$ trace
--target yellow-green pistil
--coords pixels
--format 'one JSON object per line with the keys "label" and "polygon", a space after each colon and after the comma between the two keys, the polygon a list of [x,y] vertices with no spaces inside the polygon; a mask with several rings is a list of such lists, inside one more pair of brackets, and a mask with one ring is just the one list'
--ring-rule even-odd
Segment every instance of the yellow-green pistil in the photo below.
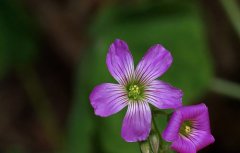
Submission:
{"label": "yellow-green pistil", "polygon": [[186,125],[184,130],[186,134],[189,134],[191,131],[191,127]]}
{"label": "yellow-green pistil", "polygon": [[133,100],[139,100],[142,96],[142,90],[140,86],[136,84],[133,84],[129,86],[127,90],[128,90],[128,97]]}
{"label": "yellow-green pistil", "polygon": [[180,134],[185,135],[183,136],[188,136],[192,131],[192,123],[189,121],[185,121],[182,125],[180,129]]}

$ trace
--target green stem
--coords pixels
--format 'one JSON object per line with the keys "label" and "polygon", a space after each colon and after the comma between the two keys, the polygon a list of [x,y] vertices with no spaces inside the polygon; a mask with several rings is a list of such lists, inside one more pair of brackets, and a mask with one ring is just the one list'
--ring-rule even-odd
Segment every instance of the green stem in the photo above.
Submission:
{"label": "green stem", "polygon": [[233,82],[228,81],[226,80],[218,79],[214,79],[213,84],[211,87],[211,89],[215,92],[231,97],[238,99],[240,99],[240,85]]}
{"label": "green stem", "polygon": [[226,12],[229,18],[232,23],[232,24],[237,32],[239,37],[240,37],[240,19],[239,21],[240,17],[240,10],[238,6],[238,4],[236,0],[221,0],[219,1],[223,4],[222,5]]}

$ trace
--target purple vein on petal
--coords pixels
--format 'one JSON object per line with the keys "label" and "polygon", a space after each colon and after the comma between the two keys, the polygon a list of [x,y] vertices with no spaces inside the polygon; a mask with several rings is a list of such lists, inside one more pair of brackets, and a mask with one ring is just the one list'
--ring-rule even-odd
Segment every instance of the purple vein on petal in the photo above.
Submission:
{"label": "purple vein on petal", "polygon": [[127,97],[125,92],[123,89],[122,85],[113,84],[109,83],[105,83],[105,84],[98,85],[98,86],[94,88],[94,89],[90,95],[90,101],[95,111],[96,115],[103,116],[103,117],[111,115],[116,113],[122,109],[126,106],[127,106]]}
{"label": "purple vein on petal", "polygon": [[[148,83],[146,82],[150,82],[150,81],[155,79],[156,77],[154,76],[156,76],[158,72],[153,70],[151,72],[149,69],[150,65],[151,67],[152,65],[151,64],[147,67],[146,71],[142,74],[144,75],[143,76],[142,78],[144,79],[141,79],[144,84]],[[163,58],[168,55],[166,54],[162,57],[164,60],[163,62],[162,60],[163,63],[167,60]],[[147,73],[145,72],[147,71],[149,70],[150,71],[150,72],[151,73]]]}
{"label": "purple vein on petal", "polygon": [[153,46],[147,51],[147,52],[139,63],[136,69],[136,75],[138,80],[139,78],[142,83],[146,84],[149,82],[150,82],[160,76],[168,69],[172,62],[172,57],[170,53],[162,46],[158,44]]}
{"label": "purple vein on petal", "polygon": [[148,99],[151,104],[160,109],[176,108],[181,106],[182,104],[182,95],[183,95],[181,90],[173,87],[171,85],[159,80],[154,80],[146,86],[145,93],[145,98]]}
{"label": "purple vein on petal", "polygon": [[121,84],[126,85],[129,81],[134,72],[134,69],[133,58],[126,43],[123,41],[118,39],[113,43],[112,43],[109,49],[109,51],[107,55],[107,59],[106,62],[109,70],[113,77]]}
{"label": "purple vein on petal", "polygon": [[140,100],[141,101],[137,101],[129,103],[128,110],[124,119],[123,123],[122,132],[122,136],[126,141],[131,142],[142,141],[146,139],[149,134],[151,126],[151,113],[149,105],[145,102]]}

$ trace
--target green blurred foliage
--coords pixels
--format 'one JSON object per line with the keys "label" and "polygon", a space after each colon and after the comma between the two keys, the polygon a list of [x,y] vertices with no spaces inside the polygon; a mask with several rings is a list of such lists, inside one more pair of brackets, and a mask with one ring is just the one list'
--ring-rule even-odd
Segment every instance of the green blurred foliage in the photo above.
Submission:
{"label": "green blurred foliage", "polygon": [[97,139],[94,127],[95,121],[94,123],[93,117],[94,119],[94,114],[91,109],[88,102],[87,103],[88,99],[89,90],[86,85],[83,85],[83,83],[79,78],[83,77],[78,75],[76,79],[79,84],[75,90],[76,91],[73,106],[71,112],[69,116],[68,131],[68,138],[66,142],[67,144],[65,152],[68,153],[83,152],[90,153],[88,152],[93,152],[94,147],[92,142],[94,141],[94,136],[96,140]]}
{"label": "green blurred foliage", "polygon": [[36,30],[30,18],[23,7],[21,2],[16,0],[1,0],[0,3],[0,80],[11,68],[20,64],[26,64],[35,59],[37,53],[36,44]]}
{"label": "green blurred foliage", "polygon": [[25,153],[26,151],[20,146],[13,146],[5,153]]}
{"label": "green blurred foliage", "polygon": [[[113,153],[128,152],[135,153],[139,152],[139,147],[137,143],[126,143],[121,137],[121,125],[126,109],[115,115],[107,118],[96,117],[89,103],[88,97],[92,89],[98,84],[106,82],[115,82],[108,72],[105,62],[105,60],[109,45],[117,38],[123,39],[128,43],[135,60],[136,65],[148,48],[155,43],[161,43],[173,54],[174,61],[171,67],[161,79],[183,90],[184,92],[184,104],[190,104],[199,98],[205,93],[213,74],[212,70],[211,61],[206,45],[203,25],[198,7],[194,3],[174,2],[164,2],[157,5],[149,5],[145,7],[134,7],[130,6],[126,7],[112,6],[103,9],[95,19],[90,29],[90,33],[95,43],[91,45],[90,49],[83,57],[78,70],[78,88],[75,100],[76,105],[73,111],[79,112],[72,116],[72,123],[70,127],[77,126],[74,128],[70,128],[71,133],[72,146],[76,152],[87,152],[92,151],[108,153]],[[166,118],[159,116],[156,121],[159,127],[161,132],[164,128],[167,122]]]}

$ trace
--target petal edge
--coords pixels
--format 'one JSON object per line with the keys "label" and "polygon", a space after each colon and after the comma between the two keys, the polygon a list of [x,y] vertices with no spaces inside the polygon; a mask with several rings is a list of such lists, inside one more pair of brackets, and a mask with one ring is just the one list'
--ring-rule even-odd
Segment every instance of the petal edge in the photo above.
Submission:
{"label": "petal edge", "polygon": [[89,96],[90,102],[94,109],[96,115],[103,117],[106,117],[116,113],[123,109],[126,105],[127,107],[127,98],[122,86],[117,84],[108,83],[104,83],[95,87]]}

